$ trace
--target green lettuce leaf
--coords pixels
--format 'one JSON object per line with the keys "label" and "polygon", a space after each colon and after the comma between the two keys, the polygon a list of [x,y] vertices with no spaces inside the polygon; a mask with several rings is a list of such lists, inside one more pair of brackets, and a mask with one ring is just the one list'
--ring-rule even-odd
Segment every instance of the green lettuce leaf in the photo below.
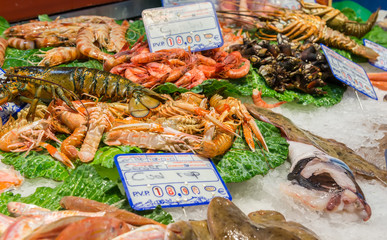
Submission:
{"label": "green lettuce leaf", "polygon": [[131,46],[137,41],[140,36],[144,35],[144,42],[147,38],[146,39],[146,34],[144,24],[142,20],[138,20],[131,22],[126,34],[126,38],[128,42],[129,42]]}
{"label": "green lettuce leaf", "polygon": [[34,204],[46,208],[53,210],[57,210],[60,209],[59,201],[64,196],[78,196],[110,204],[116,203],[123,198],[118,189],[116,184],[112,181],[101,178],[93,166],[87,165],[82,165],[73,171],[71,175],[65,179],[63,183],[54,188],[42,187],[37,188],[35,192],[29,196],[25,197],[21,197],[19,193],[15,195],[9,192],[0,195],[0,212],[4,214],[8,214],[6,207],[9,201],[17,201]]}
{"label": "green lettuce leaf", "polygon": [[0,151],[0,153],[4,158],[1,160],[4,164],[11,165],[23,175],[27,178],[34,178],[41,177],[51,179],[57,181],[62,181],[69,176],[69,172],[67,167],[58,161],[53,158],[45,151],[37,152],[32,150],[25,158],[25,152],[20,153],[4,152]]}
{"label": "green lettuce leaf", "polygon": [[45,21],[49,22],[54,21],[46,14],[42,14],[44,15],[38,15],[39,22],[40,21]]}
{"label": "green lettuce leaf", "polygon": [[[117,185],[114,181],[101,177],[93,166],[89,165],[82,165],[73,171],[71,175],[60,185],[54,188],[42,187],[37,188],[34,194],[22,198],[20,194],[14,194],[11,192],[7,192],[0,194],[0,213],[8,215],[7,204],[12,201],[16,201],[33,204],[52,210],[58,210],[61,208],[59,203],[62,197],[67,196],[77,196],[86,198],[109,204],[114,204],[120,202],[124,202],[125,205],[129,206],[124,196],[120,192]],[[165,224],[172,222],[172,216],[159,207],[151,211],[136,211],[137,214],[143,215]],[[130,209],[130,206],[125,208]]]}
{"label": "green lettuce leaf", "polygon": [[45,51],[50,49],[52,48],[37,49],[21,50],[13,48],[8,47],[6,51],[6,55],[5,60],[3,65],[3,69],[6,69],[10,67],[32,66],[34,66],[38,64],[42,59],[42,57],[38,55],[41,54]]}
{"label": "green lettuce leaf", "polygon": [[245,141],[242,132],[241,134],[243,138],[237,138],[228,152],[223,156],[213,159],[218,162],[216,166],[222,178],[226,182],[240,182],[248,180],[257,175],[266,175],[269,170],[278,167],[286,161],[288,153],[288,144],[285,138],[281,137],[280,130],[273,125],[256,120],[256,122],[269,148],[269,152],[263,151],[257,146],[259,146],[257,142],[255,142],[256,148],[257,148],[255,152],[250,151],[248,146]]}
{"label": "green lettuce leaf", "polygon": [[0,37],[3,37],[3,33],[6,29],[10,27],[10,25],[6,19],[0,16]]}
{"label": "green lettuce leaf", "polygon": [[90,164],[95,165],[100,165],[106,168],[113,168],[114,166],[114,159],[115,155],[119,154],[132,153],[142,153],[141,149],[137,147],[127,146],[105,146],[103,147],[98,149],[98,150],[95,155],[93,162]]}

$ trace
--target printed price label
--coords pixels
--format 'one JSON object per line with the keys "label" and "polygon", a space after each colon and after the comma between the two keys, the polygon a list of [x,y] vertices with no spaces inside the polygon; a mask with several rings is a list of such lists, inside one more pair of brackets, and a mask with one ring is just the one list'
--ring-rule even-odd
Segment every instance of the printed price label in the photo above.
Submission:
{"label": "printed price label", "polygon": [[231,200],[231,196],[215,167],[210,160],[191,153],[183,154],[161,153],[155,154],[121,154],[115,156],[115,163],[117,167],[127,195],[131,207],[136,210],[144,210],[153,209],[158,205],[165,207],[175,207],[208,204],[213,197],[220,196]]}
{"label": "printed price label", "polygon": [[387,49],[382,46],[371,41],[367,39],[363,39],[363,42],[365,46],[370,48],[374,50],[375,52],[379,54],[379,56],[376,61],[377,62],[368,62],[372,65],[385,71],[387,71]]}
{"label": "printed price label", "polygon": [[351,61],[339,54],[322,44],[320,44],[328,61],[328,63],[333,74],[337,79],[352,87],[371,98],[376,100],[378,99],[373,87],[364,69],[359,65]]}
{"label": "printed price label", "polygon": [[223,40],[218,21],[213,5],[209,2],[204,2],[202,3],[192,4],[174,7],[146,9],[142,13],[144,24],[146,31],[148,42],[151,52],[153,52],[164,49],[181,48],[188,50],[188,46],[193,51],[199,51],[217,48],[223,45]]}

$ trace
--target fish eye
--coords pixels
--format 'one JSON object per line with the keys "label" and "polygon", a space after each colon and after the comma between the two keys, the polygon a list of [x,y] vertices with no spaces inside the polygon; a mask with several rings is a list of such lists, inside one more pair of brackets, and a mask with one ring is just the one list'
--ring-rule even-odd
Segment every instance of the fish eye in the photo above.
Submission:
{"label": "fish eye", "polygon": [[238,119],[238,117],[234,114],[232,114],[232,118],[234,119]]}

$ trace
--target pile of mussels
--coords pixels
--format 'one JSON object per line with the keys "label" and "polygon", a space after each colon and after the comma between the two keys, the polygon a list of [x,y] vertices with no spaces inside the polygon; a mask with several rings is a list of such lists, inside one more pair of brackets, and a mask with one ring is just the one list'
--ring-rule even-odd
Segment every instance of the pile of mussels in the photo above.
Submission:
{"label": "pile of mussels", "polygon": [[264,78],[268,86],[279,92],[283,92],[287,89],[296,89],[310,94],[319,95],[327,94],[321,89],[328,81],[337,82],[331,71],[319,44],[305,41],[304,43],[296,42],[290,42],[286,36],[278,34],[277,39],[278,45],[266,40],[261,41],[245,39],[243,44],[232,46],[232,50],[239,50],[244,57],[249,59],[253,65]]}

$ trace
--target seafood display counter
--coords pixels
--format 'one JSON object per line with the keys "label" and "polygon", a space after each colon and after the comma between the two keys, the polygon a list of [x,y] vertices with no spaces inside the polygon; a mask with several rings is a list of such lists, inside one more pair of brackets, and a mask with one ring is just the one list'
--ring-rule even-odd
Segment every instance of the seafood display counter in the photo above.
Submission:
{"label": "seafood display counter", "polygon": [[[169,47],[152,53],[147,41],[146,19],[124,20],[134,17],[122,9],[113,8],[112,12],[123,14],[120,21],[94,9],[49,16],[41,15],[38,20],[11,25],[5,18],[0,18],[0,64],[4,70],[0,74],[0,239],[317,239],[384,239],[383,225],[387,219],[385,203],[387,178],[387,74],[377,66],[385,56],[382,47],[387,47],[387,32],[376,25],[378,12],[368,14],[362,22],[351,9],[338,9],[298,0],[299,10],[249,1],[218,1],[218,17],[223,40],[222,47],[193,52],[195,42],[207,37],[216,40],[215,34],[191,33],[165,38],[166,43],[186,39],[187,49]],[[337,77],[334,63],[330,62],[325,45],[333,49],[331,54],[344,61],[337,53],[361,65],[365,70],[350,62],[356,81],[339,81],[336,77],[348,79],[348,71]],[[378,49],[363,45],[364,38],[380,45]],[[203,3],[196,3],[202,14],[212,8]],[[215,173],[216,181],[205,177],[208,170]],[[133,162],[120,162],[119,156],[133,158]],[[132,191],[142,202],[132,201]],[[181,156],[181,163],[168,156]],[[124,1],[127,6],[140,1]],[[192,153],[203,162],[195,162]],[[133,179],[136,174],[146,178]]]}

